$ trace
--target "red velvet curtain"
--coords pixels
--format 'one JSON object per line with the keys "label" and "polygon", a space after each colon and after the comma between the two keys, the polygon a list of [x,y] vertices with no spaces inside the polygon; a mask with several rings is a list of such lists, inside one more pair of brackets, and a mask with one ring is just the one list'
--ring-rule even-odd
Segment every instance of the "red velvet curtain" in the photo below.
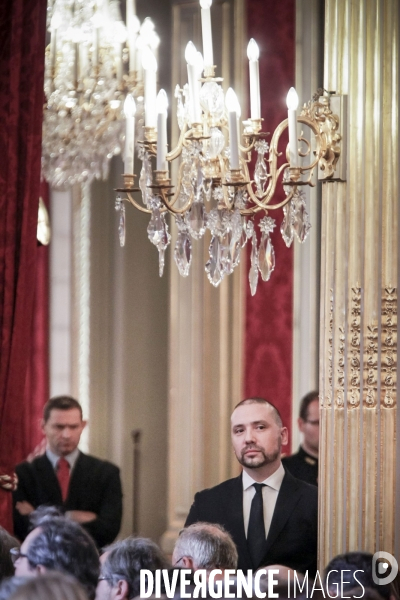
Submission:
{"label": "red velvet curtain", "polygon": [[[46,14],[46,0],[1,0],[0,5],[0,122],[1,126],[0,145],[0,390],[0,475],[11,475],[15,466],[24,456],[26,446],[24,438],[25,388],[27,369],[32,346],[32,319],[34,303],[37,251],[36,235],[40,178],[41,138],[43,100],[43,81]],[[11,493],[0,487],[0,524],[11,531]]]}
{"label": "red velvet curtain", "polygon": [[[291,422],[292,350],[292,336],[293,256],[292,249],[286,248],[280,233],[280,225],[283,218],[282,209],[268,213],[277,223],[271,238],[275,249],[276,267],[268,282],[259,281],[257,293],[253,298],[246,280],[245,371],[245,397],[258,396],[267,398],[279,408],[285,424],[290,428]],[[287,117],[286,96],[289,88],[295,84],[295,0],[247,0],[248,37],[255,39],[260,48],[260,78],[263,125],[263,131],[273,132],[277,125]],[[284,193],[279,183],[276,195],[276,202],[284,200]]]}

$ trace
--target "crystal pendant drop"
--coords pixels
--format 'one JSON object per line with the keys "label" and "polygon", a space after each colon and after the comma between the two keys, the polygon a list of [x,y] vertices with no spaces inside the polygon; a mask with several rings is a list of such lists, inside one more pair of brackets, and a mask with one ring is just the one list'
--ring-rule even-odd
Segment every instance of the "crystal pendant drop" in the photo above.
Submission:
{"label": "crystal pendant drop", "polygon": [[263,155],[259,153],[257,159],[255,167],[254,176],[254,180],[256,184],[257,190],[257,195],[261,196],[265,191],[265,186],[267,179],[267,166],[264,159]]}
{"label": "crystal pendant drop", "polygon": [[259,226],[262,234],[258,256],[258,266],[263,280],[268,281],[275,267],[275,255],[271,240],[270,235],[275,227],[275,220],[269,217],[264,217],[260,222]]}
{"label": "crystal pendant drop", "polygon": [[120,208],[119,225],[118,229],[120,246],[123,247],[125,246],[126,232],[126,228],[125,209],[125,205],[122,203]]}
{"label": "crystal pendant drop", "polygon": [[121,196],[119,195],[117,195],[115,202],[115,210],[118,211],[121,209],[122,201]]}
{"label": "crystal pendant drop", "polygon": [[307,209],[306,207],[305,196],[304,192],[296,190],[297,191],[293,199],[294,206],[295,208],[294,213],[294,217],[293,228],[299,241],[299,242],[303,243],[307,237],[311,226]]}
{"label": "crystal pendant drop", "polygon": [[251,292],[251,295],[254,296],[257,290],[258,278],[258,262],[257,241],[255,232],[253,232],[252,241],[251,261],[251,265],[249,273],[249,280]]}
{"label": "crystal pendant drop", "polygon": [[232,231],[226,231],[221,240],[220,245],[220,252],[221,266],[223,270],[224,275],[232,273],[233,269],[232,262],[231,248],[232,238]]}
{"label": "crystal pendant drop", "polygon": [[245,217],[242,217],[242,230],[240,242],[242,248],[246,245],[247,241],[247,234],[246,232],[247,226]]}
{"label": "crystal pendant drop", "polygon": [[210,283],[216,287],[220,284],[223,278],[223,275],[220,268],[220,246],[218,236],[214,235],[211,240],[209,248],[209,255],[210,257],[205,266],[205,270],[209,279]]}
{"label": "crystal pendant drop", "polygon": [[164,269],[165,263],[165,248],[161,247],[158,248],[159,256],[159,276],[162,277]]}
{"label": "crystal pendant drop", "polygon": [[280,230],[284,241],[287,247],[290,247],[293,241],[294,234],[293,227],[293,205],[291,200],[287,205],[283,207],[284,218],[281,224]]}
{"label": "crystal pendant drop", "polygon": [[263,234],[260,242],[258,262],[259,264],[259,268],[263,281],[268,281],[275,267],[275,255],[271,240],[269,234]]}
{"label": "crystal pendant drop", "polygon": [[188,277],[192,258],[192,245],[190,237],[188,233],[185,229],[181,229],[178,234],[175,246],[174,253],[174,258],[180,274],[184,277]]}
{"label": "crystal pendant drop", "polygon": [[153,208],[152,215],[147,229],[148,237],[151,243],[157,246],[162,243],[163,231],[163,224],[159,208],[155,207],[157,208]]}
{"label": "crystal pendant drop", "polygon": [[195,239],[200,239],[204,234],[206,230],[206,213],[203,201],[197,201],[192,204],[190,209],[187,214],[187,223],[191,236]]}

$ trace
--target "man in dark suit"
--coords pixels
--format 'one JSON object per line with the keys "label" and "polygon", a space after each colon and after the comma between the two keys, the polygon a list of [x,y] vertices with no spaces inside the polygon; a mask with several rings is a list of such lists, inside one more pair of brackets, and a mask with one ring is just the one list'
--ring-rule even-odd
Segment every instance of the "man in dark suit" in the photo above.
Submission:
{"label": "man in dark suit", "polygon": [[311,391],[303,397],[301,401],[298,422],[299,429],[303,436],[303,440],[297,453],[283,458],[282,463],[286,469],[295,477],[314,485],[318,485],[318,476],[319,436],[319,391]]}
{"label": "man in dark suit", "polygon": [[60,507],[66,516],[79,523],[88,531],[99,547],[112,543],[119,531],[122,515],[122,493],[119,469],[111,463],[82,453],[77,446],[86,423],[82,418],[82,410],[80,404],[73,398],[66,396],[51,398],[45,407],[42,427],[47,440],[47,446],[45,454],[36,458],[31,462],[24,462],[17,466],[18,487],[14,494],[14,532],[21,540],[25,539],[29,529],[29,514],[39,506],[43,505]]}
{"label": "man in dark suit", "polygon": [[236,456],[244,470],[239,477],[226,481],[213,488],[197,493],[184,526],[200,521],[221,524],[229,531],[235,542],[239,553],[238,569],[246,570],[274,564],[281,564],[302,572],[308,571],[313,576],[317,568],[317,488],[294,478],[289,472],[285,472],[281,462],[281,446],[287,443],[288,433],[276,408],[264,399],[250,398],[238,404],[231,417],[231,437]]}

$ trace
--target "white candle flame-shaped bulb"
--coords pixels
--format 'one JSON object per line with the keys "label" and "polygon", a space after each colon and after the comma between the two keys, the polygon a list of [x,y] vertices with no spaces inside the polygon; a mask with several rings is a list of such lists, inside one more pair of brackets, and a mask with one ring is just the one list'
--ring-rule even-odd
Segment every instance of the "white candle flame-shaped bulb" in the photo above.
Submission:
{"label": "white candle flame-shaped bulb", "polygon": [[248,44],[247,49],[247,55],[249,60],[252,61],[257,61],[259,58],[259,49],[258,45],[254,39],[255,38],[251,38]]}
{"label": "white candle flame-shaped bulb", "polygon": [[232,88],[229,88],[226,94],[225,102],[228,113],[229,132],[230,154],[230,169],[239,169],[239,147],[238,124],[238,118],[240,117],[241,111],[240,105],[236,94]]}
{"label": "white candle flame-shaped bulb", "polygon": [[156,109],[155,105],[156,101],[156,82],[157,62],[155,57],[151,50],[146,45],[142,52],[142,64],[144,71],[145,109],[145,126],[156,128]]}
{"label": "white candle flame-shaped bulb", "polygon": [[261,119],[260,89],[259,70],[259,49],[257,44],[253,38],[249,42],[247,49],[247,54],[249,61],[250,96],[251,110],[251,119]]}
{"label": "white candle flame-shaped bulb", "polygon": [[196,61],[196,59],[197,51],[195,46],[192,41],[189,41],[186,46],[185,53],[185,58],[186,62],[190,65],[194,65]]}
{"label": "white candle flame-shaped bulb", "polygon": [[189,41],[185,50],[185,59],[187,62],[187,66],[190,100],[190,115],[192,123],[199,123],[201,120],[201,113],[199,97],[199,91],[198,78],[199,80],[197,51],[193,42]]}
{"label": "white candle flame-shaped bulb", "polygon": [[203,45],[204,67],[205,69],[213,67],[213,47],[212,40],[211,17],[210,8],[213,0],[200,0],[201,10],[202,35]]}
{"label": "white candle flame-shaped bulb", "polygon": [[291,87],[287,95],[288,119],[289,141],[289,149],[290,167],[297,167],[299,158],[298,156],[297,139],[297,120],[296,111],[298,107],[299,100],[298,95],[294,87]]}
{"label": "white candle flame-shaped bulb", "polygon": [[157,170],[164,171],[168,170],[168,164],[166,160],[167,146],[167,118],[168,100],[167,95],[164,89],[161,89],[158,93],[156,101],[157,119]]}
{"label": "white candle flame-shaped bulb", "polygon": [[299,102],[299,98],[297,93],[294,87],[291,87],[287,95],[286,101],[287,105],[288,110],[297,110]]}
{"label": "white candle flame-shaped bulb", "polygon": [[52,17],[51,20],[51,24],[50,26],[51,30],[55,30],[59,28],[61,24],[62,20],[59,12],[55,12]]}
{"label": "white candle flame-shaped bulb", "polygon": [[134,170],[134,143],[135,121],[136,105],[132,94],[127,94],[124,104],[124,112],[126,119],[126,132],[125,143],[124,166],[124,170],[126,174],[133,174]]}

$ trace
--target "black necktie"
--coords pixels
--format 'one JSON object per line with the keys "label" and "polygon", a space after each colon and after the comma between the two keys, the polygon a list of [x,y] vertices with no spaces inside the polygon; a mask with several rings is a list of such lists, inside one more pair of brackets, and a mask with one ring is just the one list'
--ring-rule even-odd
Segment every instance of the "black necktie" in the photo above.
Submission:
{"label": "black necktie", "polygon": [[256,492],[252,500],[247,536],[247,542],[254,569],[258,567],[263,557],[263,553],[266,539],[265,532],[263,509],[263,500],[262,489],[265,484],[255,483],[254,486]]}

